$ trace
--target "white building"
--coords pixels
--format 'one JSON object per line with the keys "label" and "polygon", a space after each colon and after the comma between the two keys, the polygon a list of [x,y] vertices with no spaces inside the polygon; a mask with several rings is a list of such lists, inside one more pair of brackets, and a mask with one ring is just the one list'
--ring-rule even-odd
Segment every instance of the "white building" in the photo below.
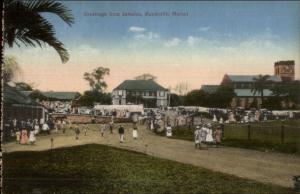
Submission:
{"label": "white building", "polygon": [[112,104],[115,105],[138,104],[143,104],[145,108],[162,107],[167,107],[168,105],[169,91],[158,84],[155,81],[151,80],[125,80],[117,87],[113,90],[112,95]]}

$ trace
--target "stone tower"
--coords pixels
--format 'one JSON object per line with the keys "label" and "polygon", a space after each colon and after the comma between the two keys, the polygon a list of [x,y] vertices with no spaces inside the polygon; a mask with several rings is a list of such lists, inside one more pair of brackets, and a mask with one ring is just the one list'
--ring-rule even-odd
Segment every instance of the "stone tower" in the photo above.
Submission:
{"label": "stone tower", "polygon": [[291,60],[289,61],[281,61],[275,62],[274,67],[275,75],[281,77],[282,81],[291,81],[295,80],[295,61]]}

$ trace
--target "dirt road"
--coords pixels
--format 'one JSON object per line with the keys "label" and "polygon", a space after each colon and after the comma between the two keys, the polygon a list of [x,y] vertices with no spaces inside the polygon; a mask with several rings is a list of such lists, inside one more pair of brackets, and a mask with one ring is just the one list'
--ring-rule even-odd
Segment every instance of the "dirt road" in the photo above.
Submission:
{"label": "dirt road", "polygon": [[265,183],[270,183],[292,188],[293,183],[292,178],[293,175],[300,175],[300,157],[291,155],[276,153],[267,153],[258,151],[243,149],[226,147],[218,148],[210,148],[206,150],[198,150],[194,149],[193,142],[171,139],[154,135],[143,126],[139,126],[139,137],[136,141],[132,137],[132,129],[131,125],[125,125],[126,133],[124,143],[119,143],[118,135],[116,128],[113,135],[106,131],[103,138],[100,135],[100,131],[96,125],[90,125],[90,129],[86,137],[82,132],[78,140],[75,139],[75,133],[70,130],[63,134],[61,132],[45,136],[37,136],[37,140],[36,145],[21,145],[14,143],[3,144],[1,149],[5,152],[24,151],[37,151],[50,149],[50,138],[54,137],[54,148],[62,147],[66,147],[85,144],[96,143],[103,144],[126,149],[134,150],[158,157],[172,160],[201,167],[250,179]]}

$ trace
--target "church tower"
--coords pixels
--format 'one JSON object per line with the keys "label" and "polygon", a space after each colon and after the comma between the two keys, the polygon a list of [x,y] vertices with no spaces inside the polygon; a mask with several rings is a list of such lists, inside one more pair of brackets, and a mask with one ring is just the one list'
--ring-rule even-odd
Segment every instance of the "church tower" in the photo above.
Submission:
{"label": "church tower", "polygon": [[282,80],[283,81],[291,81],[295,80],[295,61],[291,60],[289,61],[281,61],[275,62],[274,67],[275,75],[280,77]]}

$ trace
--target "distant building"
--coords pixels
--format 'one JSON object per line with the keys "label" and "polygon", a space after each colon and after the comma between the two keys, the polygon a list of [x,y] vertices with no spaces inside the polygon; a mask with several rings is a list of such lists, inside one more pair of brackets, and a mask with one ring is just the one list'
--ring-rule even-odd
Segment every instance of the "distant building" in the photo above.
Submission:
{"label": "distant building", "polygon": [[35,99],[49,109],[55,112],[59,112],[63,113],[67,112],[71,112],[72,104],[74,101],[80,97],[80,93],[78,92],[63,92],[49,91],[45,92],[35,91],[20,91],[25,95]]}
{"label": "distant building", "polygon": [[168,106],[168,99],[169,91],[154,81],[152,80],[125,80],[118,86],[113,90],[112,95],[112,104],[114,105],[137,104],[142,104],[147,108],[160,107],[164,107]]}
{"label": "distant building", "polygon": [[30,120],[36,119],[41,120],[39,119],[47,120],[47,115],[48,111],[47,111],[46,107],[20,92],[13,87],[5,83],[3,89],[3,121],[7,122],[12,119],[23,120],[32,119]]}
{"label": "distant building", "polygon": [[[225,74],[221,82],[221,85],[225,85],[230,86],[235,89],[252,89],[255,82],[255,79],[259,77],[259,75],[229,75]],[[281,78],[279,76],[273,75],[275,76],[270,76],[268,80],[270,81],[269,85],[265,87],[270,87],[277,82],[281,82]]]}
{"label": "distant building", "polygon": [[[231,103],[231,107],[241,107],[248,108],[255,103],[255,105],[261,105],[260,93],[255,93],[251,91],[255,83],[255,79],[260,75],[231,75],[225,74],[222,80],[220,85],[207,85],[202,85],[201,89],[205,92],[211,94],[217,91],[218,87],[221,85],[226,86],[231,86],[234,90],[235,96]],[[275,62],[274,67],[274,75],[270,75],[268,81],[270,82],[266,84],[266,87],[263,92],[265,98],[272,97],[273,95],[270,89],[275,85],[284,81],[291,81],[295,80],[295,61],[278,61],[280,62]]]}
{"label": "distant building", "polygon": [[279,62],[275,62],[274,67],[274,73],[275,75],[280,77],[283,81],[294,81],[295,79],[295,62],[293,61],[277,61]]}

